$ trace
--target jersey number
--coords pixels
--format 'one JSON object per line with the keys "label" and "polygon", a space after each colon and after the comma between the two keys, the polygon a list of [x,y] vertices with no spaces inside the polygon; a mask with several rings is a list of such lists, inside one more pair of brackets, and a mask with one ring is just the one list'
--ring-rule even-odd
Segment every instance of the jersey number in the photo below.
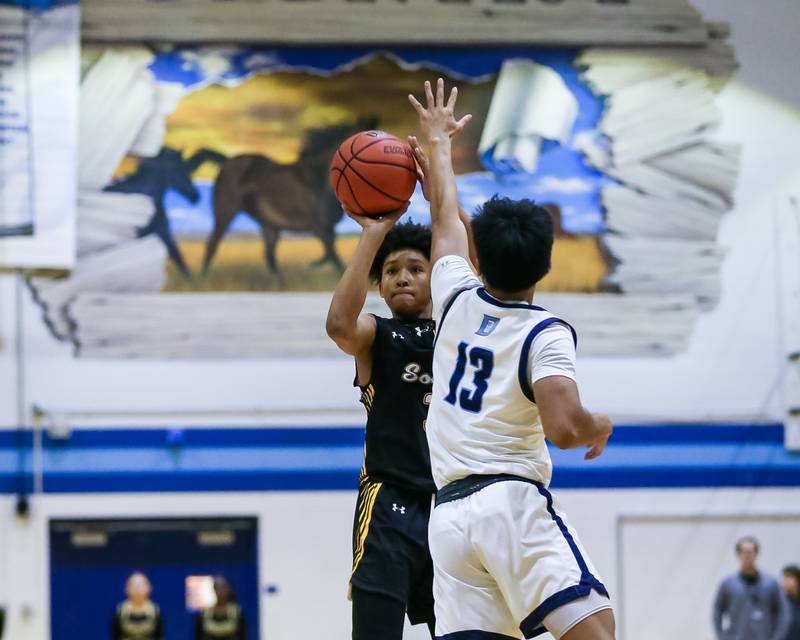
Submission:
{"label": "jersey number", "polygon": [[[463,410],[475,413],[480,412],[482,407],[482,398],[488,387],[488,381],[493,371],[493,352],[481,347],[474,347],[470,349],[467,343],[461,342],[458,347],[458,357],[455,368],[449,382],[449,392],[445,399],[445,401],[455,406],[457,401]],[[474,388],[470,389],[462,388],[459,394],[459,386],[466,372],[467,360],[474,369],[472,384]]]}

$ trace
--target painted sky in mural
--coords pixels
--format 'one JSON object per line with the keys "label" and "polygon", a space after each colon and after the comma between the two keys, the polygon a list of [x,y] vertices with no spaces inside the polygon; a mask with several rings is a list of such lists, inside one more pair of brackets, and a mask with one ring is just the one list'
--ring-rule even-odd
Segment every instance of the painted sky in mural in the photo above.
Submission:
{"label": "painted sky in mural", "polygon": [[[572,233],[597,234],[604,228],[599,193],[608,179],[585,163],[579,147],[588,144],[603,145],[595,130],[603,108],[602,99],[592,94],[579,77],[580,71],[573,63],[577,51],[514,48],[475,52],[448,50],[388,50],[379,52],[352,47],[320,50],[310,49],[179,49],[159,54],[150,68],[159,81],[181,83],[187,92],[196,92],[215,84],[236,88],[259,74],[303,74],[326,77],[335,83],[337,76],[368,62],[376,56],[385,56],[406,71],[431,70],[424,75],[432,77],[438,71],[461,83],[466,92],[473,85],[485,84],[490,89],[504,61],[510,59],[528,59],[552,69],[559,75],[580,105],[574,125],[564,145],[546,141],[535,173],[520,171],[501,175],[478,165],[459,176],[459,193],[465,209],[472,210],[494,194],[516,198],[526,197],[558,205],[564,230]],[[201,198],[193,205],[173,191],[168,194],[166,203],[173,232],[179,235],[202,236],[209,232],[212,225],[212,200],[213,182],[201,178],[195,180]],[[428,206],[417,189],[406,217],[425,223],[429,221]],[[258,232],[259,226],[247,215],[238,215],[231,228],[232,233]],[[335,228],[339,234],[358,232],[358,226],[345,216]],[[415,132],[391,130],[394,134],[401,135]],[[480,128],[482,122],[474,122],[471,126]],[[396,108],[407,109],[406,104],[398,104]],[[363,87],[365,94],[371,87]]]}

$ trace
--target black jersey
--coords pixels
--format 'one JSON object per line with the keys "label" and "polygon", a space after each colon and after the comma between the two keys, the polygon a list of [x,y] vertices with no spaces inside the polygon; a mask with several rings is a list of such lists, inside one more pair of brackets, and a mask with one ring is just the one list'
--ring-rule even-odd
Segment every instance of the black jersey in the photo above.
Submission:
{"label": "black jersey", "polygon": [[164,636],[162,619],[158,605],[151,602],[147,603],[142,611],[134,610],[128,601],[119,604],[112,622],[112,640],[163,640]]}
{"label": "black jersey", "polygon": [[198,614],[196,619],[194,640],[246,640],[246,626],[244,618],[238,605],[230,603],[223,612],[216,611],[214,607],[209,608]]}
{"label": "black jersey", "polygon": [[427,493],[435,493],[430,466],[430,457],[425,431],[425,424],[432,391],[432,361],[435,324],[431,319],[403,320],[376,317],[376,331],[372,351],[372,371],[369,383],[361,387],[361,400],[367,410],[365,457],[362,479],[387,483],[404,488]]}

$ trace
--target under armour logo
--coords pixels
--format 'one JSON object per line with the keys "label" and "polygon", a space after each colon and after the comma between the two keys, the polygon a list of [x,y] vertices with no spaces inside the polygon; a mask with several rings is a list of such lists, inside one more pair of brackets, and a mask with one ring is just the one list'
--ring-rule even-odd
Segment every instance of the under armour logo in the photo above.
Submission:
{"label": "under armour logo", "polygon": [[418,337],[422,337],[423,333],[424,333],[428,332],[430,328],[428,326],[420,327],[418,326],[414,328]]}
{"label": "under armour logo", "polygon": [[394,331],[392,331],[392,337],[396,339],[397,338],[403,340],[405,339],[403,335]]}
{"label": "under armour logo", "polygon": [[397,512],[398,511],[403,515],[405,514],[406,508],[405,506],[399,506],[395,503],[393,503],[393,509],[392,507],[393,512]]}

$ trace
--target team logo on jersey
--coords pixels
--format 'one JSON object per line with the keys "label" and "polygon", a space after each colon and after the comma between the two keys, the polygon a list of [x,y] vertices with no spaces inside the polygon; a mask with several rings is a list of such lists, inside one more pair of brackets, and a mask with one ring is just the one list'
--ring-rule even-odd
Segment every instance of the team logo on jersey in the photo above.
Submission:
{"label": "team logo on jersey", "polygon": [[488,336],[496,329],[500,322],[500,318],[495,317],[487,315],[484,315],[480,328],[475,332],[478,335],[484,336]]}
{"label": "team logo on jersey", "polygon": [[431,374],[422,371],[422,366],[418,363],[412,362],[407,364],[401,377],[404,382],[410,383],[419,382],[426,385],[431,384],[433,380]]}

